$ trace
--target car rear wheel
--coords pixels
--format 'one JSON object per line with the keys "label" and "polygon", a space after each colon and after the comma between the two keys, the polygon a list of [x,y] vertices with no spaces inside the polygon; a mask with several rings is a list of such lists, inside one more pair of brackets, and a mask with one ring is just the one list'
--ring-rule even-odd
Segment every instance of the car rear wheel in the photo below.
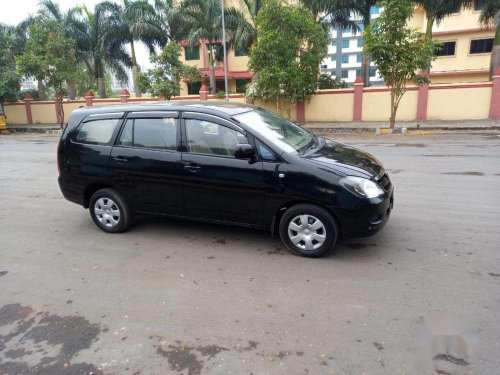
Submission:
{"label": "car rear wheel", "polygon": [[104,231],[110,233],[118,233],[126,231],[131,226],[132,216],[129,207],[124,198],[117,192],[113,189],[105,188],[94,193],[90,199],[89,206],[90,215],[97,226]]}
{"label": "car rear wheel", "polygon": [[284,245],[294,254],[306,257],[321,257],[330,253],[334,248],[336,244],[338,236],[338,227],[332,215],[327,211],[320,207],[308,204],[299,204],[288,209],[281,218],[279,230],[281,239]]}

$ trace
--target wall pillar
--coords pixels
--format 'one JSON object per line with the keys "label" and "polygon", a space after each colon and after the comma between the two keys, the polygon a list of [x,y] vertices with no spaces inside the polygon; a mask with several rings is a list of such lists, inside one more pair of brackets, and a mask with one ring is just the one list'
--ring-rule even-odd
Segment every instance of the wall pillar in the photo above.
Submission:
{"label": "wall pillar", "polygon": [[27,122],[29,125],[33,125],[33,117],[32,115],[31,104],[33,100],[33,98],[31,94],[26,94],[26,96],[24,98],[25,107]]}
{"label": "wall pillar", "polygon": [[300,123],[305,123],[305,102],[303,101],[296,103],[296,121]]}
{"label": "wall pillar", "polygon": [[[429,83],[424,83],[419,86],[418,96],[417,111],[417,121],[426,121],[427,119],[428,107]],[[427,78],[431,77],[428,71],[424,71],[423,75]]]}
{"label": "wall pillar", "polygon": [[362,121],[362,117],[363,93],[364,85],[363,78],[362,76],[358,76],[354,84],[354,104],[353,117],[353,121]]}
{"label": "wall pillar", "polygon": [[200,96],[200,101],[207,101],[208,99],[208,90],[205,84],[202,84],[200,88],[199,94]]}
{"label": "wall pillar", "polygon": [[129,98],[130,98],[130,94],[128,90],[127,89],[123,89],[120,94],[121,103],[127,103]]}
{"label": "wall pillar", "polygon": [[492,119],[500,119],[500,66],[495,72],[495,73],[492,78],[493,83],[491,100],[490,111],[490,116],[488,116]]}
{"label": "wall pillar", "polygon": [[92,90],[90,90],[86,93],[85,98],[86,102],[86,106],[87,106],[91,107],[93,104],[93,100],[95,96]]}
{"label": "wall pillar", "polygon": [[62,123],[63,121],[63,119],[61,119],[61,112],[62,100],[59,98],[55,98],[54,101],[55,108],[56,114],[56,120],[58,124]]}

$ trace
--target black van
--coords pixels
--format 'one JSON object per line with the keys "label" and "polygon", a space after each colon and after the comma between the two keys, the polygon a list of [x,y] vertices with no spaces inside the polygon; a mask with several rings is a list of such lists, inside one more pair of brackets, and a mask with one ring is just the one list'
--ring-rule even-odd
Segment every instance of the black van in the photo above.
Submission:
{"label": "black van", "polygon": [[371,155],[339,143],[321,138],[266,110],[249,105],[224,102],[178,102],[79,108],[73,112],[63,133],[58,147],[59,185],[66,199],[90,209],[90,215],[98,227],[109,233],[123,232],[130,227],[135,214],[152,214],[260,228],[279,234],[284,244],[295,254],[310,257],[322,256],[333,249],[339,237],[371,236],[385,226],[393,206],[393,186],[382,165]]}

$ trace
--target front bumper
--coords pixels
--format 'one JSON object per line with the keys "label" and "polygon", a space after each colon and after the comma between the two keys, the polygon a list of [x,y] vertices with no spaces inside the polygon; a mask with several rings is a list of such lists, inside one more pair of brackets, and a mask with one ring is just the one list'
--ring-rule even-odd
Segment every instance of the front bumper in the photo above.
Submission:
{"label": "front bumper", "polygon": [[391,185],[390,191],[384,195],[383,201],[375,202],[371,202],[358,209],[353,211],[349,210],[338,210],[336,214],[339,224],[342,237],[348,238],[363,237],[371,236],[379,232],[386,224],[391,214],[394,207],[394,189]]}

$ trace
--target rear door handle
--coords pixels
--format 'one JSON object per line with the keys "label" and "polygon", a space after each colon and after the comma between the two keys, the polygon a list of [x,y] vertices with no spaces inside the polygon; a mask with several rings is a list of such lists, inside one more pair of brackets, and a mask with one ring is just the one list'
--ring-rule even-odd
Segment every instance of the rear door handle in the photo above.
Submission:
{"label": "rear door handle", "polygon": [[193,173],[194,173],[198,172],[201,168],[201,167],[195,164],[185,164],[184,167],[187,170]]}
{"label": "rear door handle", "polygon": [[116,156],[118,157],[113,157],[113,160],[120,162],[127,162],[128,160],[128,158],[121,156]]}

